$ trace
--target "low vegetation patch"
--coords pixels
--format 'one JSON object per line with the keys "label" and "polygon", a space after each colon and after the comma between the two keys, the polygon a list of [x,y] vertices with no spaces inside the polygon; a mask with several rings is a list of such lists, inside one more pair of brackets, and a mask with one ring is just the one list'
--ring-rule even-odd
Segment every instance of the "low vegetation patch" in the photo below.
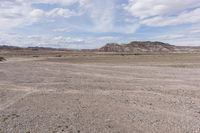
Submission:
{"label": "low vegetation patch", "polygon": [[6,59],[4,57],[0,57],[0,61],[5,61]]}
{"label": "low vegetation patch", "polygon": [[56,57],[62,57],[62,55],[56,55]]}
{"label": "low vegetation patch", "polygon": [[40,56],[36,55],[33,55],[34,58],[38,58]]}

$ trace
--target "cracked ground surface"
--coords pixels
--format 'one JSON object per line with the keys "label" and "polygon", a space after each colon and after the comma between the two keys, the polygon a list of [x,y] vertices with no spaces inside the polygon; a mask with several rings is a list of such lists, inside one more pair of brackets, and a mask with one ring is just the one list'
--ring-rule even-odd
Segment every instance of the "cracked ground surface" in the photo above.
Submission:
{"label": "cracked ground surface", "polygon": [[0,133],[62,133],[60,132],[69,133],[118,133],[161,133],[200,133],[200,68],[199,55],[191,56],[190,58],[176,57],[158,57],[155,55],[150,57],[137,57],[133,56],[123,57],[82,57],[78,57],[44,58],[12,58],[0,63]]}

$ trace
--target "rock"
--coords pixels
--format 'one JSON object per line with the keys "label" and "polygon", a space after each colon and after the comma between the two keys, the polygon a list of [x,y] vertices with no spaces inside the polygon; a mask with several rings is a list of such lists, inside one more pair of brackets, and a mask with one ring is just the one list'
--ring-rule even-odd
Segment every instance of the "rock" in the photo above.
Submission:
{"label": "rock", "polygon": [[103,47],[98,50],[101,52],[136,52],[134,53],[141,52],[173,52],[175,50],[175,46],[165,43],[159,42],[152,42],[148,41],[144,42],[138,41],[134,41],[127,44],[124,44],[120,45],[116,43],[109,43],[107,44]]}

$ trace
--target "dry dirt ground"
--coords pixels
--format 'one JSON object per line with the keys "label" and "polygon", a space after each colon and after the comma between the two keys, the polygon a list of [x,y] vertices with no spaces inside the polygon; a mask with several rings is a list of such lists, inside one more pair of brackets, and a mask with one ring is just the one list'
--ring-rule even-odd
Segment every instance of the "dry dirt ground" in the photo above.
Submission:
{"label": "dry dirt ground", "polygon": [[89,55],[58,57],[18,58],[8,58],[7,61],[0,62],[0,133],[200,133],[200,54],[173,54],[171,55],[129,55],[125,56],[117,55]]}

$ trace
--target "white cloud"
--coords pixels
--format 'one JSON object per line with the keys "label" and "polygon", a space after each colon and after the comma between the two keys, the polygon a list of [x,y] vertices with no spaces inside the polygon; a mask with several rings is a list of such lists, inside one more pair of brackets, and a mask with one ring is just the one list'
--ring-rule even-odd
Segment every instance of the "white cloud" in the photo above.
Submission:
{"label": "white cloud", "polygon": [[200,31],[200,24],[199,26],[200,20],[200,0],[172,0],[174,1],[166,0],[129,0],[129,4],[125,6],[125,9],[133,18],[137,18],[139,23],[143,25],[146,25],[152,27],[177,26],[176,25],[188,24],[192,25],[190,29],[189,26],[184,26],[183,29],[174,31],[175,30],[166,31],[166,33],[156,33],[147,37],[142,36],[147,40],[158,41],[162,41],[170,43],[175,45],[196,46],[200,45],[199,35]]}
{"label": "white cloud", "polygon": [[78,13],[71,11],[68,9],[58,8],[54,8],[56,9],[53,9],[45,14],[47,15],[45,16],[50,17],[57,17],[58,16],[68,18],[69,17],[78,15]]}
{"label": "white cloud", "polygon": [[0,44],[3,45],[11,45],[23,47],[28,47],[26,46],[32,47],[36,46],[45,47],[54,47],[58,48],[61,47],[66,48],[70,48],[75,44],[84,45],[86,43],[83,39],[79,38],[75,38],[63,36],[54,36],[37,35],[33,35],[29,36],[16,34],[12,33],[13,34],[5,33],[0,33]]}
{"label": "white cloud", "polygon": [[[15,1],[22,3],[23,2],[24,3],[28,3],[32,4],[35,3],[50,4],[59,4],[63,6],[68,6],[80,1],[81,0],[12,0]],[[3,0],[5,1],[7,0]]]}
{"label": "white cloud", "polygon": [[47,3],[51,4],[56,3],[60,4],[69,5],[75,2],[77,0],[42,0],[44,1],[34,0],[31,1],[27,0],[1,0],[0,5],[0,29],[9,29],[17,27],[25,26],[26,25],[30,25],[46,17],[56,17],[58,16],[67,18],[68,17],[79,15],[79,13],[77,13],[66,8],[57,8],[53,9],[50,11],[46,11],[46,12],[40,9],[33,8],[32,5],[34,3]]}
{"label": "white cloud", "polygon": [[196,34],[194,33],[200,33],[200,24],[196,24],[198,25],[193,25],[189,32],[192,33]]}
{"label": "white cloud", "polygon": [[[91,23],[90,28],[78,27],[75,29],[82,29],[83,31],[96,32],[115,32],[130,33],[134,33],[138,27],[138,24],[132,23],[124,24],[123,26],[119,26],[115,24],[116,18],[115,19],[116,11],[116,7],[115,0],[41,0],[12,0],[6,1],[8,0],[2,0],[0,4],[0,29],[11,29],[17,27],[22,27],[28,25],[32,25],[33,23],[40,22],[47,22],[44,20],[57,19],[57,17],[69,18],[73,16],[80,16],[84,14],[86,16],[90,18]],[[36,4],[34,3],[54,4],[58,4],[63,5],[47,11],[33,7],[32,4]],[[67,7],[75,3],[79,3],[79,9],[75,11],[76,10],[74,10]]]}
{"label": "white cloud", "polygon": [[80,0],[81,7],[83,8],[84,12],[86,12],[88,14],[92,21],[94,25],[94,28],[90,30],[103,32],[110,31],[112,28],[113,30],[114,17],[115,7],[114,0]]}
{"label": "white cloud", "polygon": [[[22,33],[26,34],[27,30],[35,32],[31,34],[37,34],[38,31],[34,26],[26,27],[27,29],[21,27],[34,24],[38,22],[37,28],[47,34],[53,36],[30,36],[24,37],[21,35],[4,35],[0,36],[0,42],[12,45],[25,46],[29,45],[48,46],[62,46],[78,44],[80,46],[87,43],[89,47],[89,43],[94,46],[99,43],[103,44],[107,42],[118,40],[120,42],[121,40],[142,39],[147,38],[143,36],[144,29],[140,30],[140,32],[134,36],[126,35],[128,34],[135,33],[138,29],[144,25],[151,26],[150,32],[146,33],[150,37],[146,39],[151,40],[151,38],[161,40],[175,40],[181,42],[185,42],[182,40],[186,38],[189,40],[193,39],[197,42],[197,34],[200,33],[199,25],[200,21],[200,0],[172,0],[174,1],[167,0],[124,0],[126,1],[118,0],[0,0],[0,30],[5,32],[12,31],[16,31],[15,28],[19,28]],[[156,37],[154,32],[154,27],[168,26],[183,25],[181,24],[191,24],[181,27],[188,27],[192,25],[192,29],[185,30],[175,33],[174,34],[172,29],[168,34],[164,34]],[[72,32],[78,36],[76,33],[86,33],[84,38],[71,38],[63,36],[67,32]],[[117,39],[116,37],[107,37],[105,35],[112,36],[110,32],[121,33],[122,37]],[[103,33],[105,37],[94,37],[98,33]],[[47,3],[50,8],[46,9]],[[150,33],[154,33],[154,35],[150,36]],[[128,1],[128,5],[124,3]],[[66,23],[62,21],[66,19]],[[47,22],[48,26],[44,26]],[[53,28],[49,30],[45,28]],[[166,31],[165,27],[162,30]],[[107,32],[106,35],[103,32]],[[53,37],[54,35],[58,37]],[[77,16],[79,17],[72,17]]]}
{"label": "white cloud", "polygon": [[30,12],[30,16],[37,19],[42,18],[44,15],[45,17],[45,12],[42,10],[38,9],[34,9]]}
{"label": "white cloud", "polygon": [[134,16],[141,18],[141,19],[150,17],[155,16],[169,15],[172,14],[172,15],[183,11],[187,9],[189,9],[197,7],[200,5],[200,0],[184,0],[186,1],[178,0],[172,0],[174,1],[166,0],[129,0],[129,4],[124,8]]}
{"label": "white cloud", "polygon": [[200,0],[184,0],[186,1],[178,0],[172,0],[174,1],[166,0],[129,0],[129,3],[125,8],[131,15],[138,18],[142,24],[148,25],[151,26],[162,26],[175,25],[189,23],[196,23],[200,22],[200,8],[198,8],[200,5]]}
{"label": "white cloud", "polygon": [[[119,7],[119,5],[116,5],[116,1],[114,0],[80,0],[80,4],[83,11],[84,12],[91,18],[93,25],[91,28],[85,30],[87,31],[92,32],[108,32],[127,33],[133,33],[139,28],[139,24],[135,23],[128,23],[121,25],[116,24],[116,21],[118,21],[116,15],[118,15],[116,11]],[[122,19],[121,21],[123,21]]]}
{"label": "white cloud", "polygon": [[28,14],[32,11],[31,6],[25,3],[19,3],[8,1],[2,1],[0,5],[0,29],[5,29],[15,27],[17,26],[26,24],[31,23],[35,21],[35,19],[34,17],[30,17],[30,14]]}
{"label": "white cloud", "polygon": [[149,19],[145,19],[140,23],[150,26],[161,26],[176,25],[182,24],[193,23],[199,23],[200,21],[200,8],[198,8],[189,12],[186,12],[182,13],[179,15],[171,17],[154,17]]}
{"label": "white cloud", "polygon": [[52,30],[55,32],[69,32],[73,30],[70,28],[57,28]]}
{"label": "white cloud", "polygon": [[164,41],[169,40],[181,39],[187,36],[184,34],[179,34],[181,33],[177,34],[171,34],[173,33],[169,34],[166,34],[153,37],[154,40],[166,40]]}
{"label": "white cloud", "polygon": [[186,29],[186,27],[180,30],[171,31],[167,31],[163,33],[160,33],[155,35],[149,36],[146,38],[147,40],[158,41],[163,41],[174,45],[187,46],[199,46],[200,44],[200,39],[199,41],[200,35],[200,34],[197,33],[200,33],[200,28],[199,24],[195,24],[188,28],[188,26]]}

